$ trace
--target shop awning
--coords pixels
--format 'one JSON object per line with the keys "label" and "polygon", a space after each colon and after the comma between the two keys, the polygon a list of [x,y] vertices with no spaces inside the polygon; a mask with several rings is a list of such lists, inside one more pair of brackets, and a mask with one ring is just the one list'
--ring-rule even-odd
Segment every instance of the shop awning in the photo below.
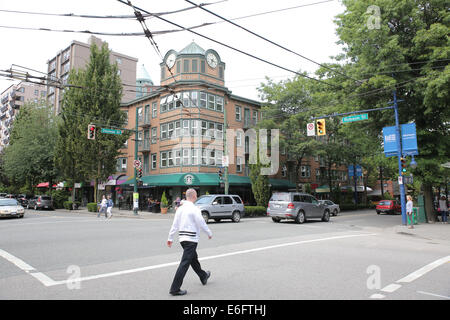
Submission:
{"label": "shop awning", "polygon": [[[49,182],[42,182],[44,183],[40,183],[35,187],[42,188],[40,187],[47,188],[49,187]],[[51,187],[56,187],[57,185],[55,184]]]}
{"label": "shop awning", "polygon": [[328,185],[324,185],[322,186],[321,186],[315,189],[315,192],[318,193],[329,193],[330,191],[330,189]]}
{"label": "shop awning", "polygon": [[[144,186],[219,186],[219,177],[217,173],[175,173],[173,174],[169,174],[153,175],[145,176],[141,179]],[[251,183],[249,177],[236,175],[229,175],[229,185],[250,185]],[[120,184],[122,185],[133,185],[134,179],[135,178],[131,177],[126,181]]]}
{"label": "shop awning", "polygon": [[289,180],[281,179],[269,178],[269,183],[272,187],[272,189],[275,188],[294,188],[296,187],[295,183],[290,182]]}

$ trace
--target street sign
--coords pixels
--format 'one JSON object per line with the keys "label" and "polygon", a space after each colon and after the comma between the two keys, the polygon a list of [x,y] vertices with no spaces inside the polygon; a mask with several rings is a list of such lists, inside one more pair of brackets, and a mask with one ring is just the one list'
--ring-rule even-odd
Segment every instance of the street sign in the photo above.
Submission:
{"label": "street sign", "polygon": [[112,134],[120,135],[122,134],[122,130],[117,129],[101,128],[101,133]]}
{"label": "street sign", "polygon": [[[360,165],[356,165],[356,176],[358,177],[362,177],[362,167]],[[349,177],[353,177],[354,175],[354,169],[353,165],[349,165],[348,168],[348,175]]]}
{"label": "street sign", "polygon": [[222,166],[224,167],[228,167],[229,165],[229,156],[222,156]]}
{"label": "street sign", "polygon": [[314,123],[308,123],[307,126],[307,136],[315,136],[315,127]]}
{"label": "street sign", "polygon": [[368,113],[363,113],[365,114],[360,114],[343,117],[341,121],[342,123],[346,123],[358,121],[367,120],[368,118]]}
{"label": "street sign", "polygon": [[403,176],[403,180],[404,184],[413,184],[413,176],[411,175],[409,176]]}
{"label": "street sign", "polygon": [[133,165],[134,168],[140,168],[142,164],[140,160],[134,160]]}

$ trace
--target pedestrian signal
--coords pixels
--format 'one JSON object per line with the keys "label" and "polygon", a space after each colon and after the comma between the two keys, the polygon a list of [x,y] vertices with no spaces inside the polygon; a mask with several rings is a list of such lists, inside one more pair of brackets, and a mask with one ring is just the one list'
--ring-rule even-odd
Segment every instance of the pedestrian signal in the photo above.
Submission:
{"label": "pedestrian signal", "polygon": [[88,125],[88,139],[91,140],[95,140],[95,136],[96,126],[92,124]]}
{"label": "pedestrian signal", "polygon": [[326,119],[318,119],[320,120],[316,120],[317,134],[319,136],[326,135],[325,120]]}

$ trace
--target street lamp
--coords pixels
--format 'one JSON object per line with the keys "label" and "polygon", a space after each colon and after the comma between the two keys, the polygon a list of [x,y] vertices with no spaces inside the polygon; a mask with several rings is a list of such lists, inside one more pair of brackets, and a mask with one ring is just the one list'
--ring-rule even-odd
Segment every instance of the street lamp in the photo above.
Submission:
{"label": "street lamp", "polygon": [[417,163],[414,158],[414,155],[412,155],[412,159],[410,163],[410,167],[413,169],[416,169],[417,167]]}

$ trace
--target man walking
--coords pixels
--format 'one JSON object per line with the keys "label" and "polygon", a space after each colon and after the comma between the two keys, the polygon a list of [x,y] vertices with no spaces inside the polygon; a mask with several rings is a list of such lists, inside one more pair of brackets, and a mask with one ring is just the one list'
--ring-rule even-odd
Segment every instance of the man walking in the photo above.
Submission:
{"label": "man walking", "polygon": [[201,214],[200,209],[194,205],[197,198],[197,194],[195,189],[188,189],[186,192],[186,201],[177,209],[173,223],[169,233],[167,244],[169,248],[171,247],[174,234],[179,230],[179,239],[180,243],[183,248],[183,255],[173,280],[170,290],[170,295],[185,295],[187,291],[181,289],[182,282],[190,265],[193,269],[199,277],[203,285],[206,285],[207,281],[210,276],[211,272],[202,270],[198,258],[196,250],[201,229],[208,234],[209,239],[212,239],[212,234]]}
{"label": "man walking", "polygon": [[107,212],[106,216],[109,220],[112,216],[113,200],[111,199],[111,195],[108,195],[107,200]]}

